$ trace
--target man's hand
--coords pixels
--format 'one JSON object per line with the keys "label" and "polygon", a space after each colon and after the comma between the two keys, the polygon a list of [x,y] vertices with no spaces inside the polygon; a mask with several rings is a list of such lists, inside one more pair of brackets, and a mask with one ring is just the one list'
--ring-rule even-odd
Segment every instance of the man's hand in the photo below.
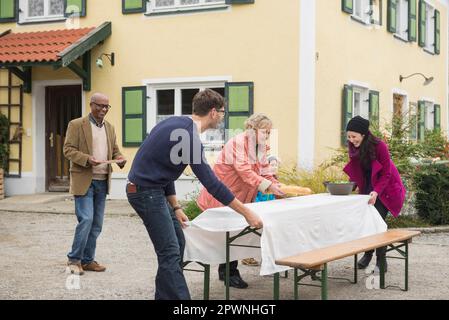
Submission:
{"label": "man's hand", "polygon": [[101,164],[102,162],[97,160],[92,156],[91,155],[88,159],[88,163],[92,166],[96,166]]}
{"label": "man's hand", "polygon": [[278,184],[272,183],[268,189],[267,189],[265,193],[271,193],[275,195],[276,196],[280,197],[284,197],[287,195],[280,189],[280,185]]}
{"label": "man's hand", "polygon": [[263,227],[263,223],[259,216],[252,211],[248,209],[248,211],[249,211],[245,217],[246,220],[250,226],[257,229],[261,229]]}
{"label": "man's hand", "polygon": [[120,156],[115,159],[116,160],[122,160],[119,162],[117,162],[117,165],[121,168],[119,169],[123,169],[127,161],[123,156]]}
{"label": "man's hand", "polygon": [[176,217],[180,224],[181,224],[182,228],[185,228],[189,226],[184,222],[188,222],[189,220],[189,219],[182,209],[177,209],[175,212]]}
{"label": "man's hand", "polygon": [[254,228],[259,229],[263,227],[263,223],[259,216],[251,210],[248,208],[236,198],[234,198],[234,199],[229,205],[231,208],[240,214],[245,217],[246,220],[249,225]]}
{"label": "man's hand", "polygon": [[374,205],[376,202],[378,195],[378,193],[374,191],[370,193],[370,198],[368,204],[370,205]]}

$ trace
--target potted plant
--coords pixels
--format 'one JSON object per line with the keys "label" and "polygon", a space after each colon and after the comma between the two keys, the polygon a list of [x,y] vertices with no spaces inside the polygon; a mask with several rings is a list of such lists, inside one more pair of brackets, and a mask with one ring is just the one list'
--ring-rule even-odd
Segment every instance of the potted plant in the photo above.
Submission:
{"label": "potted plant", "polygon": [[6,168],[9,151],[8,138],[9,140],[9,123],[8,118],[4,115],[0,113],[0,199],[4,199],[4,169]]}

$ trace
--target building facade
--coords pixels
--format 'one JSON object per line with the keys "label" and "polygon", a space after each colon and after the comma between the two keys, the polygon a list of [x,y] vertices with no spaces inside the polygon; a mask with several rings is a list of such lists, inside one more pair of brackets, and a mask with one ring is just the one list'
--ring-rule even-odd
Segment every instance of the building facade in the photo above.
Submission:
{"label": "building facade", "polygon": [[[123,152],[129,160],[124,171],[114,171],[111,198],[123,198],[127,173],[140,143],[157,122],[173,115],[191,114],[191,101],[195,93],[205,88],[211,88],[226,96],[228,102],[226,123],[222,129],[204,135],[203,140],[211,157],[219,150],[226,138],[223,129],[240,129],[247,116],[254,112],[266,113],[272,119],[277,130],[273,137],[272,151],[285,162],[310,168],[324,160],[342,143],[342,129],[349,118],[359,114],[381,124],[388,121],[394,112],[408,113],[410,109],[425,116],[417,129],[417,138],[422,127],[447,129],[448,48],[447,1],[386,0],[283,0],[279,1],[249,0],[0,0],[0,111],[10,117],[10,158],[6,183],[7,195],[66,190],[68,183],[68,164],[62,155],[62,145],[68,120],[89,114],[89,97],[95,92],[103,92],[110,97],[111,108],[106,119],[114,125]],[[183,198],[199,186],[192,176],[184,176],[176,183],[179,194]],[[435,80],[425,86],[418,77],[399,80],[413,73],[420,73]]]}

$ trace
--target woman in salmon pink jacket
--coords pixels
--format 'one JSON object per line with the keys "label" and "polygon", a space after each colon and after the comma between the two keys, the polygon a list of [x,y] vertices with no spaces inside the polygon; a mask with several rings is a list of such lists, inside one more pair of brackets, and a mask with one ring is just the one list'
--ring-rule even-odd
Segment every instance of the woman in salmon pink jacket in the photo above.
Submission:
{"label": "woman in salmon pink jacket", "polygon": [[[344,167],[344,172],[349,176],[350,180],[356,183],[360,194],[370,195],[369,204],[374,205],[377,210],[384,220],[389,212],[395,217],[399,215],[403,205],[406,191],[397,169],[392,161],[386,144],[369,132],[369,121],[359,116],[357,116],[350,120],[346,128],[350,162]],[[376,265],[380,269],[380,263],[383,262],[385,273],[387,270],[386,255],[386,247],[376,249],[377,260]],[[372,258],[373,251],[368,251],[358,262],[358,269],[365,269],[369,264]]]}
{"label": "woman in salmon pink jacket", "polygon": [[[267,152],[269,147],[267,143],[272,127],[272,122],[269,118],[262,114],[255,114],[246,120],[245,125],[246,130],[232,139],[228,141],[220,153],[214,166],[213,170],[216,175],[242,203],[250,203],[254,201],[258,192],[271,193],[280,196],[284,195],[279,188],[279,182],[274,178],[272,170],[267,160]],[[203,188],[201,191],[197,201],[198,206],[204,211],[210,208],[222,207],[222,205]],[[237,268],[238,262],[233,260],[230,264],[230,286],[238,288],[246,288],[248,285],[241,277]],[[219,279],[223,281],[225,272],[225,264],[220,264],[219,269]]]}

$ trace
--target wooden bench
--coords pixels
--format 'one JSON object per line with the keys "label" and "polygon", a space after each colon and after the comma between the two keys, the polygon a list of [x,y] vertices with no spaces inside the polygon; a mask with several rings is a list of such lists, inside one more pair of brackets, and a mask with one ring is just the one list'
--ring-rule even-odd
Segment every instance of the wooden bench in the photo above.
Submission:
{"label": "wooden bench", "polygon": [[[303,253],[297,255],[276,260],[276,264],[294,268],[294,293],[295,299],[298,299],[298,286],[303,285],[321,287],[321,299],[327,300],[327,282],[328,278],[327,271],[327,263],[354,255],[354,283],[357,283],[357,254],[383,247],[388,247],[386,252],[394,250],[398,252],[403,257],[386,257],[405,260],[405,287],[404,291],[408,291],[408,244],[412,242],[412,238],[419,235],[420,231],[397,230],[393,229],[386,232],[347,242]],[[301,284],[300,281],[307,276],[311,276],[313,280],[319,280],[322,285]],[[385,275],[383,263],[380,264],[380,288],[385,289]],[[304,273],[298,277],[298,270],[300,270]],[[322,273],[318,278],[317,273]],[[400,249],[405,246],[405,250]]]}

